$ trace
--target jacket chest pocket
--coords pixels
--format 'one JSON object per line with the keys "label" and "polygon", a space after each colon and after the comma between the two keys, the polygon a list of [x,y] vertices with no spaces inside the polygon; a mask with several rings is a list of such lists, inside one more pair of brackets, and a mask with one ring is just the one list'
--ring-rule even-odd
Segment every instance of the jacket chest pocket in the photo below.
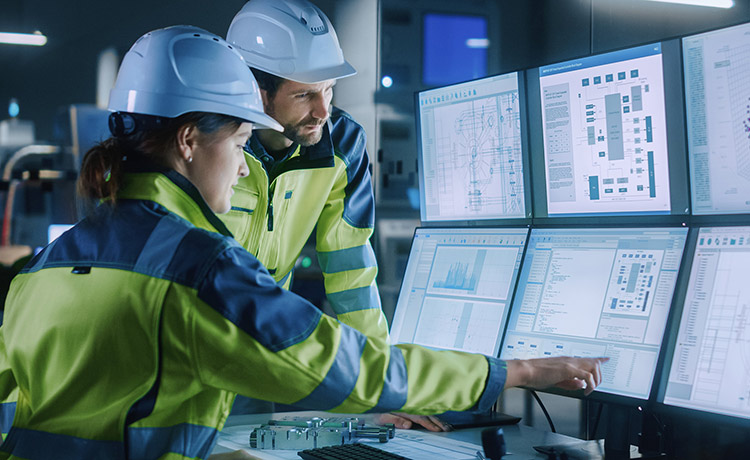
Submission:
{"label": "jacket chest pocket", "polygon": [[257,254],[257,241],[253,241],[252,234],[253,222],[259,218],[263,218],[258,214],[264,214],[263,209],[258,209],[259,197],[256,192],[248,190],[243,190],[235,188],[235,194],[232,198],[231,203],[231,209],[226,213],[219,216],[240,244],[253,254]]}

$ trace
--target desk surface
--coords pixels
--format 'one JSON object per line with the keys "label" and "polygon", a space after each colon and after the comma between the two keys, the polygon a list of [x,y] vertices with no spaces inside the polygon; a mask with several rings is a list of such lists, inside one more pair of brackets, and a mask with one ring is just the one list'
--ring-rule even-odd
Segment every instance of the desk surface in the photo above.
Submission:
{"label": "desk surface", "polygon": [[[535,429],[524,425],[517,424],[503,427],[505,440],[508,452],[514,454],[508,457],[514,460],[531,459],[547,459],[544,455],[537,453],[532,447],[536,445],[550,445],[580,442],[580,440],[572,437]],[[350,416],[364,418],[369,417],[358,414],[354,415],[340,414],[333,414],[321,412],[307,411],[303,412],[290,412],[241,415],[233,415],[228,418],[225,428],[238,426],[264,423],[271,419],[291,416],[300,417],[341,417]],[[481,445],[481,434],[482,428],[475,428],[434,434],[440,436]],[[219,453],[227,452],[231,450],[217,444],[212,453]]]}

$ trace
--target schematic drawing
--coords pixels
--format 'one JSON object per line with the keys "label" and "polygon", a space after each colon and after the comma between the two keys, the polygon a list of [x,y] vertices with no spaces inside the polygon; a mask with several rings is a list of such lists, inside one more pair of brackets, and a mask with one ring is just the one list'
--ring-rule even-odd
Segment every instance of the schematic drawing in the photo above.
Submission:
{"label": "schematic drawing", "polygon": [[441,159],[438,174],[441,206],[452,206],[455,211],[469,215],[499,213],[506,215],[523,215],[523,182],[522,175],[519,100],[517,91],[510,91],[493,97],[470,101],[436,110],[436,119],[440,121],[440,137],[437,144],[437,154]]}
{"label": "schematic drawing", "polygon": [[746,181],[750,181],[750,84],[747,80],[747,73],[750,69],[749,46],[738,46],[731,49],[730,53],[727,57],[727,61],[731,63],[727,70],[727,82],[729,86],[730,94],[743,95],[740,97],[730,98],[732,114],[732,119],[737,120],[733,124],[737,174]]}
{"label": "schematic drawing", "polygon": [[[750,337],[748,311],[750,304],[750,293],[743,275],[750,266],[747,261],[747,252],[723,252],[719,258],[715,273],[715,278],[703,340],[693,392],[693,400],[708,402],[726,407],[740,408],[745,412],[750,406],[750,389],[748,385],[747,375],[749,371]],[[743,369],[739,372],[734,372],[730,369]]]}

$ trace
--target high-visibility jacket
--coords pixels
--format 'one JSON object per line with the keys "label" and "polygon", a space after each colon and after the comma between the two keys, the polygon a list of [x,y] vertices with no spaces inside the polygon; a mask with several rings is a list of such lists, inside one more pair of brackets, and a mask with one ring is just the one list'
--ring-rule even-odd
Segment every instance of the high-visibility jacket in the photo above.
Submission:
{"label": "high-visibility jacket", "polygon": [[374,198],[364,129],[345,112],[334,107],[320,142],[307,148],[294,147],[286,158],[276,161],[264,148],[255,135],[250,138],[246,147],[246,159],[250,172],[248,176],[240,179],[233,196],[231,210],[221,218],[240,243],[261,261],[281,286],[289,287],[295,263],[311,234],[315,229],[317,255],[323,274],[327,298],[338,319],[368,334],[381,334],[388,328],[381,306],[376,282],[377,264],[370,242],[374,223]]}
{"label": "high-visibility jacket", "polygon": [[236,394],[309,408],[343,413],[398,410],[429,414],[448,410],[487,409],[500,396],[506,373],[504,362],[480,355],[430,350],[412,345],[390,346],[386,336],[366,336],[326,315],[305,300],[280,287],[255,257],[239,246],[189,182],[174,171],[128,173],[115,207],[105,204],[39,253],[11,283],[3,331],[6,358],[19,391],[13,426],[0,449],[2,458],[51,459],[56,458],[167,459],[203,458],[210,453]]}

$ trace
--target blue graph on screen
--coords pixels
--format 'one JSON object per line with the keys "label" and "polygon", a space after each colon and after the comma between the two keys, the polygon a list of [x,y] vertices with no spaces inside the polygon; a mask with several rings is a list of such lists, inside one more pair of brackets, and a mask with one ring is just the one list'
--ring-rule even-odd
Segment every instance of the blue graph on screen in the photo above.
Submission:
{"label": "blue graph on screen", "polygon": [[450,267],[444,280],[440,281],[436,281],[433,285],[435,288],[454,289],[469,291],[475,291],[477,283],[477,278],[473,271],[470,273],[468,265],[460,262],[454,262]]}

